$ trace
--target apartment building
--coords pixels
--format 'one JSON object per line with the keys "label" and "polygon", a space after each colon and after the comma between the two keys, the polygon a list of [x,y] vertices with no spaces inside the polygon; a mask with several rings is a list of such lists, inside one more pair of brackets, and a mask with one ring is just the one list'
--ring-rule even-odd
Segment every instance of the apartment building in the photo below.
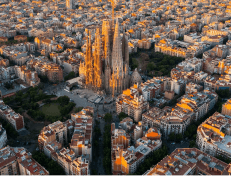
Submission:
{"label": "apartment building", "polygon": [[124,118],[121,122],[120,120],[119,127],[117,128],[121,128],[126,131],[126,132],[131,130],[133,126],[133,120],[129,117]]}
{"label": "apartment building", "polygon": [[32,70],[34,70],[39,74],[37,75],[47,76],[48,80],[52,82],[58,82],[63,81],[63,71],[61,67],[58,64],[52,63],[44,59],[45,60],[39,58],[35,59],[31,59],[31,60],[27,62],[27,67]]}
{"label": "apartment building", "polygon": [[42,129],[39,136],[38,137],[38,141],[40,148],[40,150],[43,150],[43,147],[49,143],[56,140],[62,144],[67,143],[67,129],[65,125],[60,121],[57,121],[47,126]]}
{"label": "apartment building", "polygon": [[197,92],[189,94],[184,94],[186,95],[182,96],[180,102],[175,105],[185,110],[189,110],[195,113],[195,121],[203,116],[210,110],[214,107],[218,99],[218,95],[214,92],[207,89],[205,89],[205,90],[201,92]]}
{"label": "apartment building", "polygon": [[3,66],[8,67],[9,65],[9,60],[7,59],[3,59],[1,56],[0,59],[0,66]]}
{"label": "apartment building", "polygon": [[51,157],[54,157],[55,153],[59,151],[60,149],[61,151],[62,146],[63,145],[59,142],[55,140],[52,141],[48,143],[48,144],[43,147],[44,154],[49,158],[53,158],[52,159],[56,161],[56,159]]}
{"label": "apartment building", "polygon": [[49,81],[54,82],[59,82],[64,80],[63,75],[63,70],[61,69],[62,68],[56,65],[51,65],[53,66],[49,66],[46,71],[47,71],[46,74]]}
{"label": "apartment building", "polygon": [[37,86],[40,82],[40,77],[39,79],[38,75],[36,71],[27,70],[29,69],[24,65],[25,66],[15,66],[15,75],[24,81],[29,85],[33,87]]}
{"label": "apartment building", "polygon": [[[93,121],[92,117],[94,114],[94,109],[91,107],[86,107],[79,112],[71,114],[71,119],[70,119],[63,123],[59,121],[53,123],[43,128],[38,138],[39,148],[50,158],[57,162],[64,170],[67,175],[88,175],[90,172],[89,167],[92,160],[92,129]],[[72,142],[69,144],[70,148],[64,148],[63,145],[67,142],[70,137]]]}
{"label": "apartment building", "polygon": [[48,39],[50,38],[42,37],[36,37],[34,40],[36,49],[38,49],[42,51],[44,50],[44,53],[47,53],[44,55],[48,54],[53,51],[62,51],[64,46],[62,43],[59,43],[54,40]]}
{"label": "apartment building", "polygon": [[3,127],[1,123],[0,124],[0,149],[4,147],[6,144],[7,140],[7,136],[6,131]]}
{"label": "apartment building", "polygon": [[32,154],[25,149],[26,148],[21,147],[19,148],[14,148],[10,150],[13,150],[16,156],[18,164],[19,170],[20,175],[49,175],[49,172],[42,166],[32,158]]}
{"label": "apartment building", "polygon": [[145,100],[144,96],[139,93],[137,85],[133,85],[135,86],[130,88],[131,89],[124,90],[122,94],[117,97],[116,102],[116,110],[118,115],[121,112],[123,112],[134,118],[135,121],[137,122],[141,120],[142,113],[149,109],[149,103]]}
{"label": "apartment building", "polygon": [[141,134],[140,138],[136,139],[134,139],[135,145],[136,146],[130,146],[130,141],[131,137],[125,130],[121,129],[115,129],[115,125],[114,122],[111,126],[111,151],[112,169],[113,175],[118,175],[131,174],[135,172],[139,166],[145,159],[150,153],[160,148],[162,144],[161,137],[161,135],[157,128],[151,128],[147,130],[143,137],[143,132],[142,128],[140,128],[141,132]]}
{"label": "apartment building", "polygon": [[152,99],[157,97],[159,95],[164,92],[165,88],[164,86],[165,84],[165,80],[156,78],[152,78],[154,79],[151,79],[143,83],[141,83],[139,88],[142,92],[142,94],[147,101],[152,100]]}
{"label": "apartment building", "polygon": [[144,126],[160,128],[161,124],[161,117],[165,116],[168,113],[172,111],[172,108],[167,106],[166,105],[163,109],[157,108],[159,107],[154,107],[150,109],[144,113],[142,115],[142,125]]}
{"label": "apartment building", "polygon": [[19,131],[23,129],[24,129],[24,119],[22,115],[21,117],[21,115],[17,113],[8,106],[4,104],[3,100],[0,100],[0,117],[2,118],[11,124],[13,128],[17,131]]}
{"label": "apartment building", "polygon": [[198,127],[197,132],[197,139],[196,141],[198,146],[200,150],[213,156],[218,156],[220,155],[226,158],[231,158],[231,132],[230,134],[231,126],[231,122],[230,118],[217,112],[214,113],[214,114],[207,119]]}
{"label": "apartment building", "polygon": [[1,175],[49,175],[49,172],[42,166],[38,163],[32,158],[32,154],[22,147],[10,147],[8,146],[1,149],[0,150],[0,171]]}
{"label": "apartment building", "polygon": [[161,40],[157,43],[155,43],[155,51],[157,52],[161,52],[161,53],[173,56],[181,57],[185,58],[186,56],[186,51],[188,51],[184,48],[180,47],[176,47],[172,46],[174,45],[172,41],[170,39],[166,40],[167,39],[163,39]]}
{"label": "apartment building", "polygon": [[231,116],[231,99],[228,99],[226,103],[222,104],[222,110],[221,114],[229,116]]}
{"label": "apartment building", "polygon": [[230,165],[227,164],[201,151],[196,148],[176,148],[171,154],[167,156],[149,170],[142,175],[229,175],[230,173]]}
{"label": "apartment building", "polygon": [[186,84],[186,88],[185,93],[188,94],[192,93],[201,92],[203,90],[203,86],[200,85],[195,83],[189,82],[191,83]]}
{"label": "apartment building", "polygon": [[[180,108],[176,107],[177,108],[173,108],[172,112],[169,113],[164,116],[161,117],[160,122],[159,121],[160,126],[159,127],[163,135],[167,138],[170,133],[181,134],[183,134],[185,131],[187,127],[191,122],[192,118],[194,117],[194,113],[188,110],[184,110]],[[157,124],[159,124],[158,123],[154,123]]]}
{"label": "apartment building", "polygon": [[186,72],[194,71],[196,73],[202,70],[202,67],[203,63],[202,59],[199,59],[195,57],[191,58],[184,59],[186,60],[181,62],[175,67],[178,68],[183,71],[188,71]]}
{"label": "apartment building", "polygon": [[70,169],[71,170],[70,173],[72,175],[89,175],[90,171],[89,168],[89,164],[88,160],[90,160],[84,156],[80,156],[80,157],[74,159],[71,164]]}
{"label": "apartment building", "polygon": [[92,146],[91,148],[92,142],[92,123],[93,121],[92,116],[89,115],[88,116],[86,111],[90,112],[88,109],[84,109],[78,113],[70,115],[72,116],[72,119],[75,119],[75,123],[74,130],[71,141],[70,146],[70,148],[74,151],[76,156],[81,156],[88,155],[91,163],[92,157]]}
{"label": "apartment building", "polygon": [[161,130],[162,134],[166,137],[171,133],[180,134],[184,133],[187,127],[192,121],[202,117],[203,116],[210,110],[214,107],[216,102],[217,102],[218,97],[216,93],[208,90],[203,90],[205,91],[197,92],[193,91],[193,92],[186,94],[183,96],[181,98],[174,108],[173,108],[166,106],[162,109],[155,107],[142,114],[142,125],[148,127],[155,127]]}
{"label": "apartment building", "polygon": [[19,175],[19,171],[16,155],[11,149],[8,145],[7,147],[3,148],[0,149],[0,171],[1,175]]}

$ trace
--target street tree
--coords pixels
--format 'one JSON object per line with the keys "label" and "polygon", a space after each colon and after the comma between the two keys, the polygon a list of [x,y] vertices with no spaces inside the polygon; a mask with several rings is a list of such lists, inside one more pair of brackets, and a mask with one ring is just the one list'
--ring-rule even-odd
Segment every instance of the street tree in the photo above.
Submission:
{"label": "street tree", "polygon": [[104,117],[105,122],[106,122],[110,123],[112,120],[112,115],[110,113],[106,113]]}

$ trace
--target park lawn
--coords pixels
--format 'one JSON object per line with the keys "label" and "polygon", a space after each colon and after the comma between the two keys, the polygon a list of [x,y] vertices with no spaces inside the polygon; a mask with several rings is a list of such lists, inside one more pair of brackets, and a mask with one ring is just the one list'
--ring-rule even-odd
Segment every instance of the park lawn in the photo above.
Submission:
{"label": "park lawn", "polygon": [[52,103],[48,104],[45,104],[45,105],[41,107],[41,111],[45,114],[45,116],[49,115],[47,116],[60,116],[61,114],[58,107],[60,105],[57,103]]}

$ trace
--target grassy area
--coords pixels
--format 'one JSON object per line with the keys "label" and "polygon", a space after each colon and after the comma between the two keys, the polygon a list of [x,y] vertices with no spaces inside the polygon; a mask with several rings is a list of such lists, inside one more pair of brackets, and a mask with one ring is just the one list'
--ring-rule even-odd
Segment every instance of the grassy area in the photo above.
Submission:
{"label": "grassy area", "polygon": [[60,116],[61,114],[59,108],[58,109],[59,104],[57,103],[49,103],[51,104],[47,104],[41,107],[40,109],[47,117],[47,115],[50,116]]}

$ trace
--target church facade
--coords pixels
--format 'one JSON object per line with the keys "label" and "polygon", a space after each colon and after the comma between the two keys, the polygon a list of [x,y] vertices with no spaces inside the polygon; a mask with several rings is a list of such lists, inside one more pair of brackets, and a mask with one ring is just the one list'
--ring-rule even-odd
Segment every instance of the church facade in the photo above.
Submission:
{"label": "church facade", "polygon": [[112,20],[104,20],[101,28],[97,27],[95,34],[94,46],[92,47],[91,34],[88,30],[88,35],[86,47],[86,54],[84,63],[80,63],[79,72],[80,76],[84,77],[85,81],[86,88],[91,88],[97,90],[105,90],[105,92],[113,95],[120,93],[125,89],[126,89],[130,86],[129,65],[128,37],[124,33],[121,41],[119,25],[118,21],[116,22],[115,29],[113,29]]}

